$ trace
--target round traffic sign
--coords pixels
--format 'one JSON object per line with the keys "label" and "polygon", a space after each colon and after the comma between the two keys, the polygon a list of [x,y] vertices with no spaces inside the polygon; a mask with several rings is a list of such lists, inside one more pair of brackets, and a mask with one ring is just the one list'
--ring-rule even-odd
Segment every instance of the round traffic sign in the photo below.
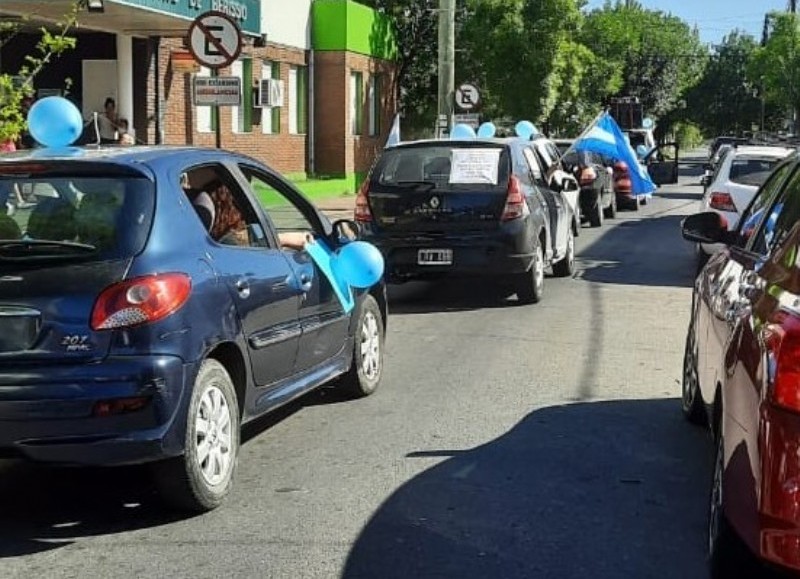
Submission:
{"label": "round traffic sign", "polygon": [[478,89],[475,85],[468,83],[463,83],[455,90],[455,100],[458,107],[463,110],[468,111],[476,109],[480,103],[480,93]]}
{"label": "round traffic sign", "polygon": [[189,27],[189,47],[196,60],[202,65],[214,69],[225,68],[238,58],[242,49],[241,33],[237,24],[226,14],[216,11],[208,11],[198,16]]}

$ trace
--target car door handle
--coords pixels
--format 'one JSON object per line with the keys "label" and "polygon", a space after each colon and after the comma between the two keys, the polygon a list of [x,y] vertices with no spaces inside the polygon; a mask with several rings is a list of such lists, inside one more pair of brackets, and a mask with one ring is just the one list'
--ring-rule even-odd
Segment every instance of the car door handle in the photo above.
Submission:
{"label": "car door handle", "polygon": [[309,273],[301,273],[299,277],[301,288],[304,292],[307,292],[312,288],[313,278]]}
{"label": "car door handle", "polygon": [[240,297],[244,299],[248,298],[250,294],[250,285],[248,281],[244,279],[238,279],[235,284],[236,289]]}

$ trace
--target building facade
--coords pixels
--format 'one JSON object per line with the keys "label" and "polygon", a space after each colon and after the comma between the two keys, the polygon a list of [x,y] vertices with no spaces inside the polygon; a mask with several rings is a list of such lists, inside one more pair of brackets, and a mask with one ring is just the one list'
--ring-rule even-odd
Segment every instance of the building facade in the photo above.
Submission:
{"label": "building facade", "polygon": [[[70,79],[66,96],[76,103],[87,120],[102,110],[106,97],[115,98],[119,115],[128,120],[138,143],[215,146],[218,130],[222,147],[255,156],[283,173],[349,176],[366,171],[386,139],[396,107],[394,47],[388,21],[365,6],[346,0],[103,0],[101,12],[80,11],[78,29],[70,33],[77,38],[77,47],[43,70],[34,85],[41,96],[65,89],[65,79]],[[225,12],[239,24],[244,41],[240,56],[228,67],[215,72],[219,75],[241,78],[241,100],[239,106],[194,106],[194,78],[216,74],[193,61],[188,51],[187,32],[192,19],[210,9]],[[52,27],[69,11],[73,0],[0,0],[0,14],[5,18],[27,15]],[[14,75],[35,45],[39,35],[23,33],[0,49],[0,71]]]}

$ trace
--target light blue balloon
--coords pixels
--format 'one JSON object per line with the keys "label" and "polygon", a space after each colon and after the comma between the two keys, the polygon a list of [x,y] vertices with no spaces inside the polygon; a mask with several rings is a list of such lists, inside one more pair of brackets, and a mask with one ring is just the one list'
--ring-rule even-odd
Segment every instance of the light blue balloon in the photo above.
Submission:
{"label": "light blue balloon", "polygon": [[64,97],[52,96],[43,98],[35,102],[30,109],[27,117],[28,129],[31,135],[37,142],[46,147],[63,147],[73,144],[80,136],[83,129],[83,121],[80,112],[74,104]]}
{"label": "light blue balloon", "polygon": [[463,124],[456,124],[452,129],[450,136],[451,139],[467,139],[476,137],[476,133],[474,129],[469,125],[461,123]]}
{"label": "light blue balloon", "polygon": [[650,118],[646,118],[642,120],[642,127],[645,129],[652,129],[654,125],[654,120]]}
{"label": "light blue balloon", "polygon": [[336,276],[352,287],[366,289],[376,284],[383,276],[385,264],[381,252],[372,244],[361,241],[353,241],[343,246],[338,252],[332,264]]}
{"label": "light blue balloon", "polygon": [[533,123],[527,120],[523,120],[518,122],[515,126],[515,134],[519,137],[527,140],[531,139],[532,136],[537,135],[538,131]]}
{"label": "light blue balloon", "polygon": [[496,126],[491,122],[483,122],[479,127],[477,132],[477,136],[481,138],[491,138],[495,136],[496,132]]}
{"label": "light blue balloon", "polygon": [[648,151],[647,147],[644,145],[642,145],[641,144],[636,147],[636,151],[637,155],[641,158],[643,158],[647,155]]}

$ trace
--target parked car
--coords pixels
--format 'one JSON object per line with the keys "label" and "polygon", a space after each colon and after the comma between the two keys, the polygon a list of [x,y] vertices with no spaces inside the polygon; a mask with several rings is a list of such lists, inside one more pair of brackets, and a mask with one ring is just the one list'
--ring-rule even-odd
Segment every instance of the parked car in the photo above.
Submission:
{"label": "parked car", "polygon": [[[735,230],[738,224],[740,212],[748,206],[759,188],[764,182],[774,167],[783,159],[792,153],[792,149],[783,147],[761,146],[739,146],[724,155],[701,201],[700,212],[715,211],[724,217],[730,231]],[[699,244],[697,249],[701,265],[708,255],[719,249],[719,247]]]}
{"label": "parked car", "polygon": [[34,206],[0,218],[0,451],[39,461],[91,465],[151,463],[156,483],[167,503],[198,512],[218,507],[231,489],[239,451],[241,426],[316,387],[335,384],[355,396],[371,394],[381,382],[387,309],[384,284],[357,293],[356,309],[346,315],[329,282],[301,245],[290,249],[282,245],[288,232],[310,234],[335,248],[347,242],[346,229],[357,226],[348,220],[331,224],[288,181],[261,163],[242,155],[211,149],[152,147],[128,147],[52,152],[45,149],[7,155],[0,160],[0,189],[6,196],[16,191],[38,199]]}
{"label": "parked car", "polygon": [[364,239],[376,245],[383,253],[390,282],[401,282],[409,279],[459,275],[492,276],[502,283],[512,282],[522,303],[537,303],[543,295],[545,268],[551,266],[556,276],[571,276],[574,266],[574,237],[579,224],[566,195],[572,193],[577,197],[578,184],[570,175],[548,177],[535,154],[531,142],[518,139],[471,139],[450,141],[428,140],[401,143],[384,151],[359,190],[356,201],[355,220],[361,224]]}
{"label": "parked car", "polygon": [[737,228],[730,230],[719,212],[706,212],[687,217],[682,224],[683,237],[695,243],[724,244],[724,248],[710,259],[696,279],[684,356],[682,406],[685,416],[692,422],[710,427],[715,443],[714,475],[709,496],[708,544],[713,578],[764,576],[757,571],[747,571],[750,556],[800,574],[800,366],[800,277],[797,270],[800,251],[800,159],[795,155],[778,165],[751,203],[743,211]]}
{"label": "parked car", "polygon": [[613,162],[596,153],[585,151],[568,150],[574,141],[562,139],[555,141],[562,155],[562,161],[567,171],[574,175],[580,186],[579,200],[581,217],[588,221],[592,227],[598,227],[602,225],[604,218],[612,218],[616,216],[617,203],[614,189],[613,172]]}

